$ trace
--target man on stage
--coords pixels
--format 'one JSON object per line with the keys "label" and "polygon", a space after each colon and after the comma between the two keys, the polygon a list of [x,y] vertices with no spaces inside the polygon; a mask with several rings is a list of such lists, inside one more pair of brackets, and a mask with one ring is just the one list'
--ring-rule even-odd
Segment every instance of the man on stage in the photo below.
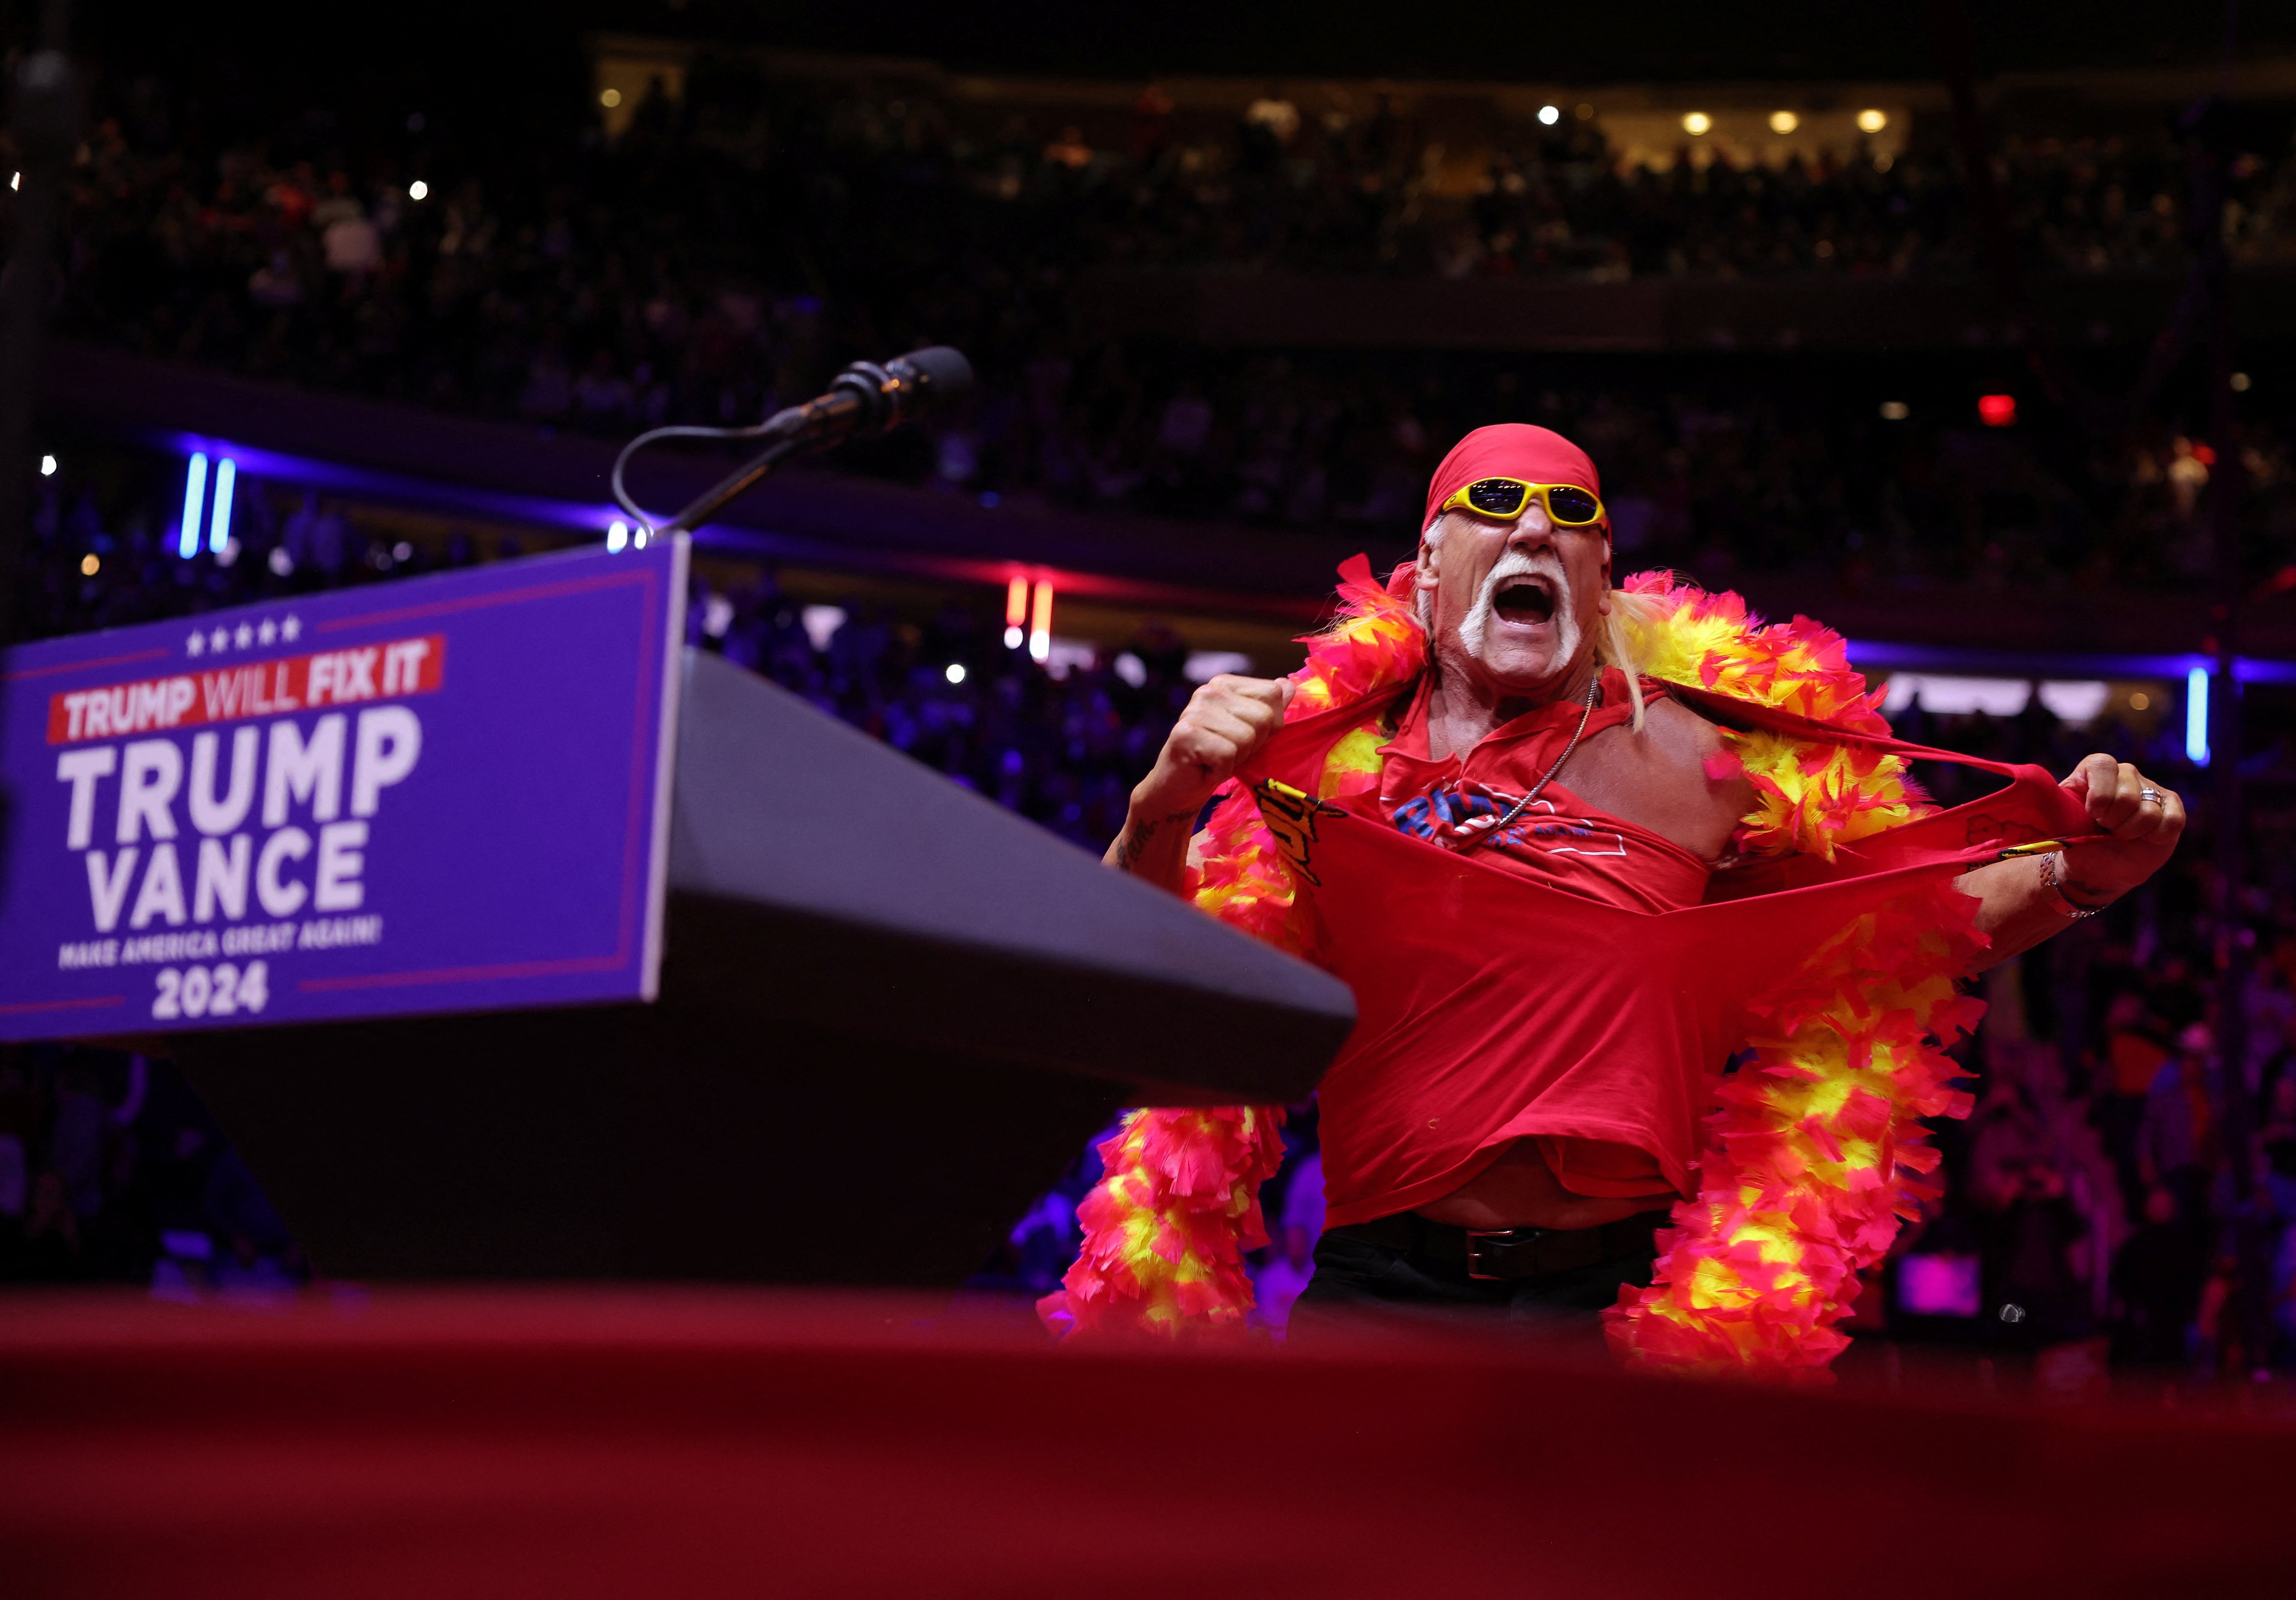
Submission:
{"label": "man on stage", "polygon": [[[1108,861],[1322,962],[1356,986],[1364,1017],[1323,1091],[1322,1128],[1332,1222],[1292,1317],[1304,1337],[1338,1317],[1433,1314],[1591,1327],[1620,1301],[1672,1293],[1645,1343],[1699,1344],[1694,1364],[1765,1359],[1757,1345],[1816,1365],[1840,1347],[1827,1329],[1855,1290],[1843,1275],[1883,1251],[1898,1189],[1919,1186],[1918,1117],[1948,1069],[1906,1053],[1910,1035],[1950,1031],[1957,1013],[1929,970],[1991,964],[2044,939],[2141,883],[2167,859],[2185,823],[2178,797],[2103,753],[2037,796],[2031,774],[1987,813],[1890,834],[1930,811],[1902,775],[1908,747],[1895,746],[1827,635],[1753,626],[1734,599],[1641,580],[1614,589],[1608,521],[1592,462],[1560,434],[1520,424],[1481,429],[1437,468],[1416,558],[1382,593],[1357,580],[1347,620],[1311,646],[1311,664],[1292,680],[1220,676],[1194,696],[1144,780]],[[1168,1332],[1233,1319],[1234,1248],[1251,1248],[1270,1113],[1141,1112],[1110,1147],[1110,1177],[1086,1207],[1086,1248],[1051,1315]],[[1698,1127],[1721,1093],[1732,1116],[1779,1119],[1778,1095],[1724,1069],[1746,994],[1717,994],[1677,1025],[1619,1019],[1723,981],[1716,959],[1742,945],[1784,941],[1743,988],[1882,959],[1905,991],[1879,1057],[1859,1046],[1838,1071],[1841,1105],[1821,1114],[1816,1154],[1774,1161],[1759,1181],[1700,1155]],[[1841,1020],[1771,1040],[1787,1071],[1825,1079],[1824,1055],[1857,1029]],[[1673,1289],[1652,1290],[1654,1233],[1678,1203]],[[1734,1263],[1751,1299],[1689,1283],[1698,1259]],[[1226,1188],[1191,1179],[1185,1146],[1225,1152]],[[1874,1101],[1886,1127],[1871,1138],[1823,1120]],[[1831,1182],[1842,1196],[1832,1213],[1779,1186]],[[1846,976],[1826,1005],[1858,1008]],[[1835,934],[1862,930],[1853,962]]]}

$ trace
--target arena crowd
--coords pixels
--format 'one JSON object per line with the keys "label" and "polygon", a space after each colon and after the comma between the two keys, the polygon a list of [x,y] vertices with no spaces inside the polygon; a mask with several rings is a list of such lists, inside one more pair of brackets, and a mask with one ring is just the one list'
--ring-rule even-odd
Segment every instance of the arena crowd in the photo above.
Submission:
{"label": "arena crowd", "polygon": [[[1109,267],[1421,277],[1896,276],[1972,283],[1980,254],[1956,160],[1941,149],[1742,167],[1722,160],[1625,168],[1595,123],[1528,124],[1491,148],[1472,195],[1447,193],[1440,141],[1380,101],[1322,118],[1257,108],[1228,127],[1180,127],[1151,88],[1118,143],[1097,146],[1073,125],[1046,131],[866,76],[792,78],[701,61],[676,97],[645,95],[618,138],[575,99],[512,147],[471,138],[446,117],[343,122],[327,112],[234,123],[159,78],[99,82],[96,120],[71,192],[68,336],[301,384],[615,437],[659,422],[742,423],[816,393],[838,365],[931,341],[966,349],[984,377],[977,403],[934,430],[844,454],[838,465],[980,495],[1233,521],[1265,529],[1405,527],[1442,440],[1493,417],[1572,421],[1603,461],[1628,552],[1714,578],[1785,568],[1880,583],[2192,587],[2207,558],[2184,521],[2213,460],[2194,423],[2152,420],[2100,439],[2057,424],[2031,401],[2019,427],[1980,426],[1978,392],[2030,384],[2014,353],[1899,365],[1914,389],[1877,390],[1867,369],[1811,357],[1598,361],[1320,349],[1234,351],[1104,335],[1079,289]],[[2015,234],[2038,274],[2170,274],[2184,266],[2185,157],[2166,128],[2147,136],[2011,140],[1998,159]],[[2269,571],[2296,558],[2295,415],[2267,385],[2243,400],[2258,560]],[[2243,267],[2296,260],[2296,167],[2275,131],[2239,160],[2226,233]],[[2100,390],[2134,381],[2106,358]]]}

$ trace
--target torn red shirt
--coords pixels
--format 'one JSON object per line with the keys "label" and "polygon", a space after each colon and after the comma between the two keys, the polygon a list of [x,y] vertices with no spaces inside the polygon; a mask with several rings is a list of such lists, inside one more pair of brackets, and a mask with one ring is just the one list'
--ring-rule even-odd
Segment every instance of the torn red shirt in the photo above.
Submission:
{"label": "torn red shirt", "polygon": [[[1838,849],[1833,862],[1793,857],[1718,884],[1691,853],[1548,786],[1555,809],[1505,847],[1459,850],[1446,831],[1528,791],[1568,742],[1579,706],[1545,707],[1447,763],[1429,759],[1418,692],[1390,693],[1380,787],[1316,800],[1331,750],[1381,715],[1378,699],[1335,708],[1285,725],[1249,775],[1316,921],[1316,957],[1355,990],[1359,1021],[1318,1090],[1330,1225],[1365,1221],[1429,1203],[1468,1182],[1516,1138],[1535,1137],[1564,1186],[1594,1195],[1694,1194],[1697,1131],[1722,1071],[1767,996],[1861,915],[1885,910],[1933,920],[1945,879],[2009,845],[2087,832],[2082,808],[2044,772],[1935,752],[1668,685],[1687,704],[1801,738],[1842,742],[1974,764],[2013,777],[2009,789]],[[1627,718],[1622,679],[1588,725]],[[1618,841],[1620,854],[1572,843],[1587,837]]]}

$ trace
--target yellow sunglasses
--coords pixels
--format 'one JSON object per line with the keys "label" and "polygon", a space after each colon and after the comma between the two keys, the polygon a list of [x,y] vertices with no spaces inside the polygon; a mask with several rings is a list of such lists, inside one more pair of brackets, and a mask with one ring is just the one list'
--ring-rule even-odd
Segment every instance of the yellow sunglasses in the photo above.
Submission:
{"label": "yellow sunglasses", "polygon": [[1521,515],[1530,500],[1537,497],[1553,525],[1575,528],[1587,526],[1604,520],[1605,511],[1597,496],[1578,486],[1539,484],[1512,478],[1494,477],[1477,480],[1455,491],[1441,505],[1441,513],[1461,509],[1480,516],[1509,521]]}

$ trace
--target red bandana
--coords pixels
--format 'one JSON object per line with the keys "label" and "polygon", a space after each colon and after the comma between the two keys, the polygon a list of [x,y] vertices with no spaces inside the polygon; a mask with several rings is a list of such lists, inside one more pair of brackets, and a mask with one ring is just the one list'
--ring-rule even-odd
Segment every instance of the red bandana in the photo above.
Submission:
{"label": "red bandana", "polygon": [[1527,424],[1507,423],[1482,427],[1467,433],[1439,463],[1431,481],[1422,531],[1435,521],[1440,505],[1456,490],[1482,478],[1499,476],[1517,478],[1536,483],[1575,485],[1600,496],[1599,479],[1593,463],[1580,448],[1552,430]]}

